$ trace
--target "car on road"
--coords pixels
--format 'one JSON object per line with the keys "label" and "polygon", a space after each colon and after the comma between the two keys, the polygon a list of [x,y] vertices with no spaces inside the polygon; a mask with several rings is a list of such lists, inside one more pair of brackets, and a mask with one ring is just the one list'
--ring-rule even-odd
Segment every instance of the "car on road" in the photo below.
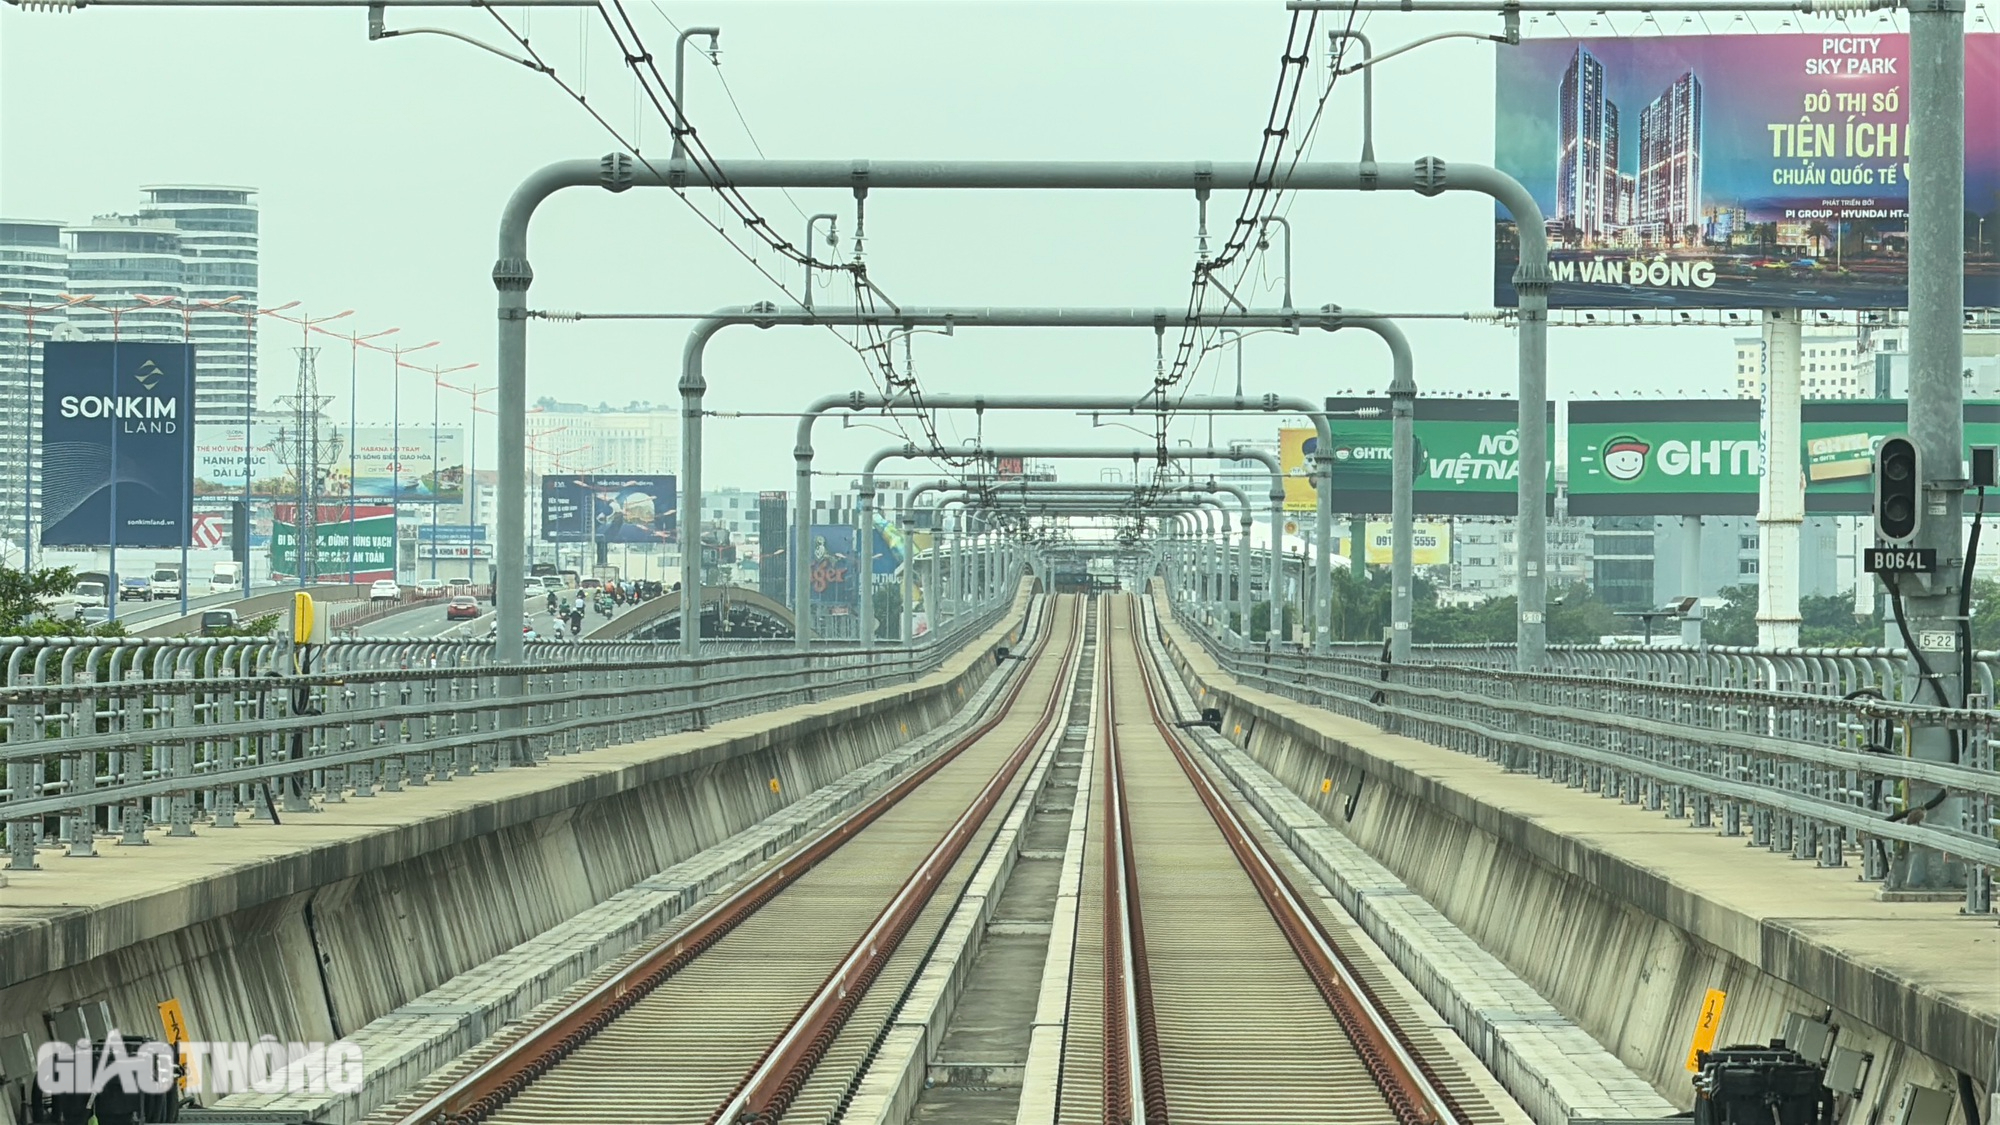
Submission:
{"label": "car on road", "polygon": [[383,579],[374,581],[371,587],[369,596],[371,601],[395,601],[401,599],[401,589],[393,579]]}
{"label": "car on road", "polygon": [[446,588],[446,584],[443,580],[435,579],[421,579],[414,584],[414,595],[419,598],[425,599],[438,597],[444,595]]}
{"label": "car on road", "polygon": [[133,576],[122,579],[120,583],[119,600],[134,600],[147,601],[152,599],[152,585],[150,579],[142,576]]}
{"label": "car on road", "polygon": [[236,611],[229,609],[213,609],[202,612],[200,620],[200,635],[205,636],[215,636],[234,629],[239,621]]}
{"label": "car on road", "polygon": [[446,609],[447,620],[474,619],[481,615],[479,604],[475,598],[468,596],[457,596],[450,599]]}

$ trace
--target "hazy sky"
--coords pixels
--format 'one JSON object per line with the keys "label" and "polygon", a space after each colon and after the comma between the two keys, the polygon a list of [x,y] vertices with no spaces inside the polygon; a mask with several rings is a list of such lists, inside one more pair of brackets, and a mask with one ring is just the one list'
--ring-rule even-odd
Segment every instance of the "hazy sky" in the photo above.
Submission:
{"label": "hazy sky", "polygon": [[[367,42],[364,10],[88,10],[55,16],[0,6],[0,215],[74,220],[135,207],[140,184],[182,182],[255,185],[262,208],[262,300],[321,314],[356,309],[339,327],[400,327],[404,343],[438,339],[437,362],[481,364],[456,379],[494,381],[493,247],[499,206],[523,176],[548,161],[605,154],[617,144],[546,77],[438,35]],[[1279,3],[628,3],[627,7],[670,73],[674,22],[722,26],[722,73],[764,152],[772,157],[1248,160],[1254,156],[1290,18]],[[877,283],[902,304],[1185,306],[1196,203],[1176,194],[876,192],[867,201],[868,260]],[[531,241],[535,308],[688,311],[784,297],[668,191],[571,189],[542,207]],[[1491,204],[1479,195],[1323,194],[1295,198],[1294,301],[1405,312],[1491,308]],[[1142,393],[1154,374],[1150,331],[971,330],[917,339],[916,369],[926,389]],[[1493,159],[1493,45],[1459,40],[1426,47],[1381,66],[1376,83],[1378,158],[1398,164],[1422,155],[1484,163]],[[537,324],[530,328],[530,399],[675,402],[683,323]],[[1611,390],[1716,395],[1735,386],[1729,330],[1555,331],[1548,384],[1555,397]],[[725,331],[708,350],[711,410],[794,410],[815,396],[872,385],[855,355],[821,328]],[[508,12],[546,58],[622,131],[643,119],[643,152],[665,158],[667,131],[648,107],[643,114],[595,12]],[[1387,354],[1369,335],[1256,335],[1244,346],[1247,389],[1316,396],[1385,387]],[[1512,391],[1513,332],[1469,323],[1409,324],[1424,392]],[[707,477],[713,486],[789,487],[792,420],[711,418]],[[756,155],[713,67],[690,54],[689,116],[719,157]],[[1045,414],[988,417],[984,433],[999,441],[1127,446],[1141,435]],[[1357,158],[1361,83],[1342,79],[1311,151],[1322,160]],[[850,194],[754,192],[759,209],[787,234],[805,226],[799,212],[839,211],[844,238],[853,228]],[[1441,29],[1497,30],[1497,19],[1376,15],[1364,25],[1380,50]],[[390,27],[446,26],[497,44],[505,35],[487,12],[391,8]],[[846,469],[900,436],[821,425],[822,465]],[[265,325],[262,396],[284,393],[297,332]],[[361,411],[388,418],[389,360],[362,353]],[[322,389],[345,397],[349,359],[339,343],[321,351]],[[1195,387],[1229,390],[1234,360],[1211,354]],[[1271,419],[1216,423],[1216,437],[1271,436]],[[1278,258],[1271,254],[1252,304],[1277,304]],[[429,412],[429,387],[408,381],[404,416]],[[1224,230],[1240,198],[1217,196],[1210,227]],[[1321,42],[1301,120],[1325,74]],[[974,420],[960,416],[944,432],[973,435]],[[798,270],[772,267],[797,292]]]}

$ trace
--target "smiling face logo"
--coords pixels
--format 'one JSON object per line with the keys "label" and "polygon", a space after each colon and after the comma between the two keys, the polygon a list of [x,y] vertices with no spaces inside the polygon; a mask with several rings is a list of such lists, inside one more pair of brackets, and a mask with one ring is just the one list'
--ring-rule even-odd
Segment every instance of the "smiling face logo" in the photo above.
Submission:
{"label": "smiling face logo", "polygon": [[1604,444],[1601,459],[1605,472],[1614,479],[1623,482],[1631,482],[1643,474],[1650,446],[1636,437],[1628,435],[1615,438]]}
{"label": "smiling face logo", "polygon": [[133,376],[147,392],[152,392],[158,382],[164,374],[152,360],[146,360],[140,367]]}

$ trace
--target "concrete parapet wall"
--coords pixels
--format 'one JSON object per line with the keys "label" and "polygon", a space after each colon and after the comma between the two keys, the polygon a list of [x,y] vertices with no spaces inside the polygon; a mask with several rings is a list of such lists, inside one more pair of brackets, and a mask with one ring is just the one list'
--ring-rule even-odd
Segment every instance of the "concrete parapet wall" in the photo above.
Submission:
{"label": "concrete parapet wall", "polygon": [[1692,1093],[1684,1063],[1707,989],[1728,993],[1718,1044],[1766,1041],[1781,1034],[1789,1013],[1831,1018],[1837,1047],[1870,1053],[1873,1062],[1859,1096],[1841,1101],[1841,1125],[1892,1121],[1909,1083],[1952,1093],[1952,1121],[1968,1121],[1957,1095],[1962,1072],[1983,1104],[1995,1079],[2000,1031],[2000,932],[1991,919],[1965,918],[1948,903],[1884,903],[1853,869],[1823,869],[1601,798],[1238,684],[1179,628],[1164,627],[1178,671],[1225,713],[1224,732],[1254,760],[1677,1105],[1691,1107]]}
{"label": "concrete parapet wall", "polygon": [[45,1038],[44,1015],[85,1002],[106,1001],[121,1028],[155,1033],[157,1002],[179,997],[198,1040],[329,1040],[351,1031],[761,820],[949,718],[992,672],[992,649],[1009,642],[1028,608],[1025,590],[1004,621],[916,684],[831,699],[659,738],[285,816],[285,824],[206,831],[196,840],[155,839],[140,863],[110,847],[89,880],[68,879],[68,889],[38,886],[35,872],[0,890],[0,1033]]}

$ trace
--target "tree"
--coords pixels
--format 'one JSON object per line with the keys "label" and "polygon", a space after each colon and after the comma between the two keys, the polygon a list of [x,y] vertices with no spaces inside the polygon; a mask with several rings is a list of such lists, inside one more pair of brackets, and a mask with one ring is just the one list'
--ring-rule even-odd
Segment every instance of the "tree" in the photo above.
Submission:
{"label": "tree", "polygon": [[19,636],[123,636],[124,628],[113,621],[96,626],[86,626],[77,621],[50,618],[53,601],[74,590],[77,579],[72,569],[67,567],[38,569],[31,573],[11,568],[0,567],[0,635]]}
{"label": "tree", "polygon": [[0,632],[17,636],[31,619],[49,613],[53,599],[71,592],[76,582],[75,573],[69,568],[39,569],[31,573],[9,568],[0,568]]}
{"label": "tree", "polygon": [[1737,585],[1724,588],[1719,592],[1725,604],[1709,613],[1704,622],[1703,637],[1706,644],[1713,645],[1750,647],[1757,643],[1756,613],[1758,596],[1757,588],[1749,585]]}

